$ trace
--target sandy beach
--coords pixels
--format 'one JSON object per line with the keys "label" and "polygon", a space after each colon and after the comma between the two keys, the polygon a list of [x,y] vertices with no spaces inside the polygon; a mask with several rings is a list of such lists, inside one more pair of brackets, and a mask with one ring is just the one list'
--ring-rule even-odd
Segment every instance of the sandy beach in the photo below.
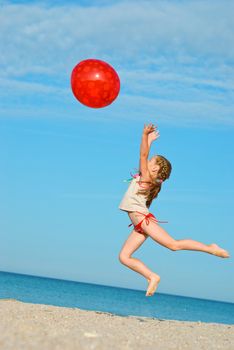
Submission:
{"label": "sandy beach", "polygon": [[136,317],[132,316],[128,317],[117,316],[109,313],[83,310],[76,308],[69,308],[37,304],[26,303],[12,299],[0,299],[0,349],[3,350],[25,350],[29,349],[52,350],[71,350],[96,349],[100,350],[131,349],[138,350],[153,349],[160,349],[165,350],[174,349],[178,350],[189,349],[195,349],[206,350],[211,349],[234,350],[234,325],[228,325],[212,323],[191,322],[164,320],[160,320],[153,318]]}

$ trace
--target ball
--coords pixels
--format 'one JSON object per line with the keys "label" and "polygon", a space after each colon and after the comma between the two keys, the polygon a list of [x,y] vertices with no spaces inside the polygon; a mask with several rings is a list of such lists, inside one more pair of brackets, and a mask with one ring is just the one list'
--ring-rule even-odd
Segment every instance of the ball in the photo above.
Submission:
{"label": "ball", "polygon": [[75,66],[72,71],[71,78],[71,85],[72,91],[77,100],[83,104],[89,107],[94,108],[101,108],[110,105],[117,97],[119,93],[120,89],[120,80],[118,75],[112,66],[105,62],[101,60],[93,59],[87,59],[82,61]]}

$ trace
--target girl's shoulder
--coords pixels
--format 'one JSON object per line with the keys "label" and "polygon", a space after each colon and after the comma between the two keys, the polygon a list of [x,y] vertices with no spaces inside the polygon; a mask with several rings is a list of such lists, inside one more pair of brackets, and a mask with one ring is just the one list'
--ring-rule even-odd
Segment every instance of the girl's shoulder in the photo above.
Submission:
{"label": "girl's shoulder", "polygon": [[137,181],[140,187],[144,188],[145,189],[150,188],[151,184],[152,186],[152,181],[151,177],[145,176],[143,176],[139,174],[138,181]]}
{"label": "girl's shoulder", "polygon": [[153,181],[153,180],[149,174],[148,176],[146,175],[143,176],[139,171],[139,178],[141,182],[145,182],[152,183]]}
{"label": "girl's shoulder", "polygon": [[153,183],[153,179],[151,177],[149,173],[149,175],[145,175],[143,176],[141,172],[138,169],[137,173],[133,174],[134,173],[130,172],[131,176],[131,178],[127,180],[124,180],[124,182],[129,182],[133,180],[135,181],[133,182],[142,183],[146,183],[151,184]]}

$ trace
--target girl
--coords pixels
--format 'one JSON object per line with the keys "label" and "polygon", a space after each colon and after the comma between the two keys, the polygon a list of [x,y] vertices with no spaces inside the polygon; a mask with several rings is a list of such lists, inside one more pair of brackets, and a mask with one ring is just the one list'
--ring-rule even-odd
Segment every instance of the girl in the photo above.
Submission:
{"label": "girl", "polygon": [[159,222],[152,213],[149,212],[149,208],[154,198],[156,198],[161,189],[162,183],[170,177],[172,167],[169,161],[161,155],[155,155],[149,161],[148,159],[151,143],[159,137],[159,133],[153,124],[144,125],[140,150],[139,174],[135,174],[118,208],[127,212],[130,219],[134,228],[125,242],[119,254],[119,261],[123,264],[142,275],[148,280],[148,288],[145,296],[152,296],[156,290],[160,280],[160,276],[149,269],[143,262],[131,256],[143,243],[149,236],[159,244],[173,251],[182,250],[191,250],[200,251],[215,255],[224,258],[229,258],[229,253],[214,243],[209,245],[189,239],[176,240],[167,233],[158,223]]}

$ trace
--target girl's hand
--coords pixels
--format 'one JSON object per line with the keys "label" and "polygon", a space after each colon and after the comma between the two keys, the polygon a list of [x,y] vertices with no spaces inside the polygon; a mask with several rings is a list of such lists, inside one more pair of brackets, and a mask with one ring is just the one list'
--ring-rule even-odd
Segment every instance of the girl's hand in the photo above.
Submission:
{"label": "girl's hand", "polygon": [[145,125],[144,123],[144,126],[143,133],[148,135],[149,134],[152,132],[154,132],[156,128],[153,124]]}
{"label": "girl's hand", "polygon": [[155,140],[158,138],[159,138],[160,134],[159,136],[159,131],[154,131],[149,134],[148,135],[148,143],[150,144]]}

